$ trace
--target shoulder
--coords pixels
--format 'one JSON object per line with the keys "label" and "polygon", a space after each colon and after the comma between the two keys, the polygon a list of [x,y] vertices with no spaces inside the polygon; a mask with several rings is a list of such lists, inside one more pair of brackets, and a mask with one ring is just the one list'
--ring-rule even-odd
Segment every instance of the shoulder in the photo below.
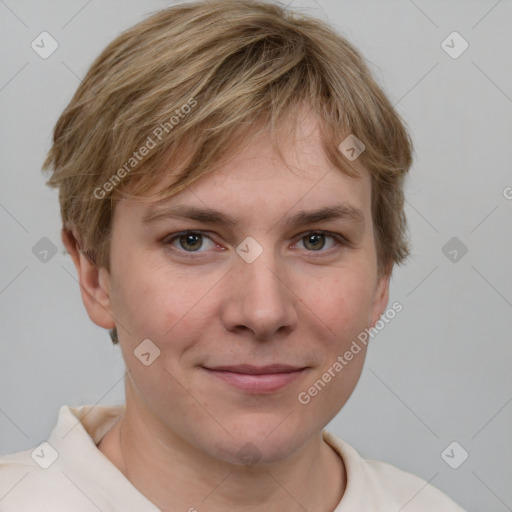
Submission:
{"label": "shoulder", "polygon": [[90,512],[122,510],[124,512],[158,512],[158,508],[136,489],[107,457],[96,447],[105,434],[116,422],[125,406],[87,405],[75,407],[65,406],[60,407],[56,425],[47,440],[30,449],[0,456],[0,512],[39,512],[43,511],[60,512]]}
{"label": "shoulder", "polygon": [[[46,440],[35,448],[6,455],[0,457],[0,512],[39,512],[43,511],[60,512],[97,512],[100,508],[98,504],[103,505],[104,501],[101,496],[95,496],[94,483],[98,489],[102,485],[101,481],[93,481],[87,477],[87,463],[92,459],[77,446],[77,455],[82,455],[73,466],[61,460],[67,456],[62,452],[58,453]],[[101,468],[95,466],[90,471],[98,471],[98,476],[102,475]],[[111,480],[112,485],[116,484],[115,480]]]}
{"label": "shoulder", "polygon": [[[64,405],[60,407],[57,421],[48,439],[29,449],[0,456],[0,511],[5,512],[38,512],[45,510],[56,512],[68,512],[71,506],[77,512],[92,510],[81,489],[83,481],[77,477],[71,460],[75,459],[83,461],[90,460],[90,439],[80,423],[78,415],[87,409],[83,407],[72,407]],[[71,433],[66,437],[65,432]]]}
{"label": "shoulder", "polygon": [[363,459],[368,479],[376,494],[383,496],[388,500],[395,503],[408,512],[429,512],[433,510],[445,512],[465,512],[462,508],[444,493],[433,485],[432,481],[427,481],[413,474],[400,469],[390,464],[380,461]]}
{"label": "shoulder", "polygon": [[378,510],[382,512],[389,510],[402,510],[406,512],[430,512],[434,510],[438,512],[466,512],[460,506],[430,482],[390,464],[385,462],[362,458],[354,448],[332,433],[324,431],[324,439],[337,451],[344,461],[347,474],[347,485],[345,493],[336,512],[344,512],[352,507],[357,506],[361,510]]}
{"label": "shoulder", "polygon": [[45,469],[33,460],[39,455],[42,462],[44,458],[44,450],[38,453],[36,448],[0,456],[0,495],[2,512],[20,511],[29,512],[40,510],[53,510],[60,512],[61,508],[49,508],[55,505],[52,495],[59,492],[60,481],[59,477],[52,468]]}

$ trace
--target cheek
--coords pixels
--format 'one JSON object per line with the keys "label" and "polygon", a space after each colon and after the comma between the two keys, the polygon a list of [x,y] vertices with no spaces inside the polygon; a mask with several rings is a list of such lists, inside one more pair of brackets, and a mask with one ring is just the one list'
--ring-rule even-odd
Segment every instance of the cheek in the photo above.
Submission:
{"label": "cheek", "polygon": [[152,267],[148,265],[139,271],[125,269],[125,278],[117,289],[114,297],[115,309],[115,317],[126,330],[123,337],[132,350],[143,340],[149,337],[160,349],[165,366],[172,370],[172,357],[180,356],[198,340],[211,324],[212,298],[211,292],[220,278],[216,275],[208,275],[198,278],[186,272],[177,272],[169,266]]}
{"label": "cheek", "polygon": [[373,294],[371,285],[361,276],[349,276],[347,271],[347,278],[326,279],[320,291],[315,291],[313,313],[308,316],[312,318],[317,317],[316,323],[327,327],[329,336],[317,336],[317,352],[319,365],[305,383],[297,397],[298,406],[305,414],[323,418],[327,422],[331,420],[345,404],[354,390],[363,369],[367,348],[366,344],[358,338],[370,324]]}
{"label": "cheek", "polygon": [[308,283],[302,287],[302,295],[304,301],[329,331],[332,335],[336,335],[337,339],[345,340],[350,337],[356,335],[370,325],[373,305],[374,284],[371,278],[372,273],[354,269],[345,269],[335,274],[325,275],[315,279],[315,286]]}
{"label": "cheek", "polygon": [[166,275],[165,269],[160,266],[151,265],[150,258],[143,259],[143,254],[139,256],[133,251],[124,258],[120,258],[116,261],[117,277],[114,281],[116,285],[112,291],[113,307],[115,316],[122,324],[126,324],[126,329],[129,333],[128,336],[144,337],[161,336],[163,326],[173,325],[175,317],[179,318],[180,311],[183,306],[178,297],[179,284],[174,276]]}

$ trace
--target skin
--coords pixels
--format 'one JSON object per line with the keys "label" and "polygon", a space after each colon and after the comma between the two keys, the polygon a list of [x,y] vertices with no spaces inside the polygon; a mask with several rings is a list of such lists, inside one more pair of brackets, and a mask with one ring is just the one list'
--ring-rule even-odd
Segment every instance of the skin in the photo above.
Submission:
{"label": "skin", "polygon": [[[322,430],[348,400],[360,377],[366,352],[364,348],[305,406],[298,401],[298,394],[308,389],[348,349],[361,331],[374,325],[387,307],[390,271],[379,277],[371,213],[371,190],[369,173],[357,160],[350,163],[361,173],[357,180],[332,167],[322,150],[316,116],[307,113],[297,124],[296,138],[281,146],[290,168],[274,153],[268,133],[261,134],[240,154],[215,173],[205,176],[167,202],[217,209],[240,220],[236,227],[209,225],[193,220],[166,219],[145,227],[141,221],[149,205],[124,199],[116,207],[112,220],[111,271],[96,266],[76,248],[74,237],[63,232],[63,239],[77,268],[83,301],[91,320],[105,329],[117,327],[126,368],[126,413],[105,436],[98,447],[139,490],[162,510],[235,511],[333,511],[347,486],[344,462],[322,438]],[[290,385],[272,393],[258,394],[242,391],[208,373],[203,367],[243,363],[259,366],[278,363],[307,367]],[[361,225],[344,218],[287,228],[283,222],[299,210],[309,210],[345,202],[361,210],[365,220]],[[248,264],[234,250],[249,235],[264,249],[260,257]],[[143,339],[151,339],[161,354],[147,367],[133,353]],[[323,230],[344,235],[351,244],[343,246],[329,236],[312,241],[309,232]],[[202,230],[205,234],[187,245],[187,237],[170,242],[170,234],[185,230]],[[244,463],[238,451],[250,442],[258,463]]]}

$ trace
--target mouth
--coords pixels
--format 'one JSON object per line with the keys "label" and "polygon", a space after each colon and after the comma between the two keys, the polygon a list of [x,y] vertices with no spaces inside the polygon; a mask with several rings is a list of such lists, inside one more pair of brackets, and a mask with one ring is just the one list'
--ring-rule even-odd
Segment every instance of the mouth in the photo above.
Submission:
{"label": "mouth", "polygon": [[211,376],[218,379],[239,390],[251,394],[267,394],[275,392],[288,386],[306,372],[307,367],[302,367],[278,364],[263,366],[256,366],[244,364],[238,365],[208,367],[201,367]]}

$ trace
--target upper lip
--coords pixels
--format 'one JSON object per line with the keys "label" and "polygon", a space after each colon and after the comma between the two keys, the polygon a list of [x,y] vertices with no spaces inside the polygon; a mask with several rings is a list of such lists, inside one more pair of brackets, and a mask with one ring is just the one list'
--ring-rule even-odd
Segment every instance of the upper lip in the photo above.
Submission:
{"label": "upper lip", "polygon": [[242,364],[240,365],[231,365],[211,367],[204,367],[207,369],[215,371],[225,371],[243,374],[262,374],[285,373],[290,373],[304,369],[304,367],[300,367],[281,364],[275,364],[263,366],[257,366],[246,364]]}

